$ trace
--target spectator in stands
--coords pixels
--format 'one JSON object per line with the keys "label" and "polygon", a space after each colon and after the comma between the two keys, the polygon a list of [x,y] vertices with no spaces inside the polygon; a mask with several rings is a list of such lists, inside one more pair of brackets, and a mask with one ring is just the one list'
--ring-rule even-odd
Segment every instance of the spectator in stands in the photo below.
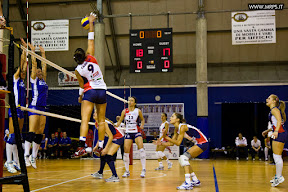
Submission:
{"label": "spectator in stands", "polygon": [[43,133],[43,137],[38,151],[39,159],[44,158],[42,159],[46,159],[47,151],[48,138],[44,136],[46,135],[44,134]]}
{"label": "spectator in stands", "polygon": [[251,142],[251,153],[253,161],[255,160],[255,156],[256,152],[259,158],[260,161],[261,159],[261,155],[262,157],[261,152],[261,141],[259,139],[258,140],[256,136],[254,136],[252,141]]}
{"label": "spectator in stands", "polygon": [[52,132],[51,137],[48,142],[48,152],[50,157],[56,157],[57,155],[58,142],[58,138],[55,137],[55,133],[54,135]]}
{"label": "spectator in stands", "polygon": [[69,152],[68,154],[72,141],[71,143],[71,139],[68,137],[66,132],[63,132],[63,137],[60,139],[59,144],[59,151],[62,151],[62,157],[65,158],[69,158]]}
{"label": "spectator in stands", "polygon": [[248,154],[247,141],[245,137],[243,137],[242,133],[239,133],[235,140],[236,148],[236,160],[239,160],[239,154],[240,150],[244,151],[246,158],[247,161],[248,159]]}

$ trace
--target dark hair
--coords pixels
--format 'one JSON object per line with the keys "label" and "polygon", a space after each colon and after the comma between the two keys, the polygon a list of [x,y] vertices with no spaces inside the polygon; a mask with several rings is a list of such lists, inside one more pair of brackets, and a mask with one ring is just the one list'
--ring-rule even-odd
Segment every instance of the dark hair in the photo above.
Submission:
{"label": "dark hair", "polygon": [[135,96],[129,96],[134,99],[134,100],[137,105],[137,100]]}
{"label": "dark hair", "polygon": [[178,113],[174,113],[176,116],[180,121],[181,124],[183,121],[183,115],[182,115]]}
{"label": "dark hair", "polygon": [[74,60],[75,60],[77,64],[81,64],[85,61],[86,57],[85,51],[81,48],[77,48],[74,53]]}
{"label": "dark hair", "polygon": [[167,114],[163,112],[162,115],[163,113],[166,118],[167,120]]}
{"label": "dark hair", "polygon": [[186,119],[183,118],[182,121],[182,123],[186,123]]}

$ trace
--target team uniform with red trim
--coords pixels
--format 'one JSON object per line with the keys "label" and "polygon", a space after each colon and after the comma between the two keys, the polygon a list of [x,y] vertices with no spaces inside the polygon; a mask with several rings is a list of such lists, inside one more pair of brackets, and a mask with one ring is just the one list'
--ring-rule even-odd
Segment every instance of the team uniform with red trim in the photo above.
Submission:
{"label": "team uniform with red trim", "polygon": [[[284,123],[282,115],[282,114],[280,111],[281,117],[282,122],[280,127],[278,131],[278,137],[275,139],[274,140],[279,142],[286,143],[288,139],[288,133],[285,127],[284,128]],[[274,132],[277,126],[277,120],[274,115],[273,116],[271,112],[273,108],[277,108],[278,107],[273,107],[270,112],[268,118],[269,116],[269,119],[272,125],[273,132]]]}
{"label": "team uniform with red trim", "polygon": [[140,109],[136,108],[132,111],[128,111],[130,110],[127,108],[125,110],[125,118],[124,120],[126,124],[126,132],[125,139],[132,139],[133,141],[138,137],[142,137],[139,126],[137,126],[137,121],[139,114],[139,110]]}
{"label": "team uniform with red trim", "polygon": [[94,103],[98,104],[102,104],[106,103],[106,90],[107,88],[105,83],[103,77],[102,73],[95,57],[92,56],[88,54],[84,62],[84,63],[77,66],[76,69],[83,79],[84,81],[84,93],[83,100],[87,100]]}
{"label": "team uniform with red trim", "polygon": [[[163,135],[163,133],[165,129],[165,125],[168,124],[169,126],[169,123],[170,122],[166,121],[160,125],[159,130],[159,137],[160,139]],[[162,137],[161,142],[166,142],[169,140],[167,140],[163,138]],[[167,134],[169,132],[169,128],[168,126]]]}

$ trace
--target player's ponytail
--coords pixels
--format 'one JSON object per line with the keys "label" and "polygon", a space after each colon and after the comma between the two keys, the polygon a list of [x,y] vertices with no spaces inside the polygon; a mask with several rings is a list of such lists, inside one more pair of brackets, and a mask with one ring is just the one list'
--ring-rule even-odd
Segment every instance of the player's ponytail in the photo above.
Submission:
{"label": "player's ponytail", "polygon": [[179,120],[181,124],[183,121],[183,115],[182,115],[178,113],[174,113]]}
{"label": "player's ponytail", "polygon": [[285,107],[285,102],[283,101],[279,101],[279,109],[282,114],[283,120],[285,123],[286,121],[286,116],[285,109],[286,105]]}

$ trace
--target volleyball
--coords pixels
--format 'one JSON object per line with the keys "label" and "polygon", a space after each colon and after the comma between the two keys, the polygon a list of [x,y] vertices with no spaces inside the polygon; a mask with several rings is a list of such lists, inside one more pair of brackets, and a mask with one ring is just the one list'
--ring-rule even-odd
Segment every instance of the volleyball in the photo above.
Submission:
{"label": "volleyball", "polygon": [[89,29],[90,25],[89,24],[89,17],[85,16],[87,17],[85,17],[81,20],[81,24],[84,29]]}

